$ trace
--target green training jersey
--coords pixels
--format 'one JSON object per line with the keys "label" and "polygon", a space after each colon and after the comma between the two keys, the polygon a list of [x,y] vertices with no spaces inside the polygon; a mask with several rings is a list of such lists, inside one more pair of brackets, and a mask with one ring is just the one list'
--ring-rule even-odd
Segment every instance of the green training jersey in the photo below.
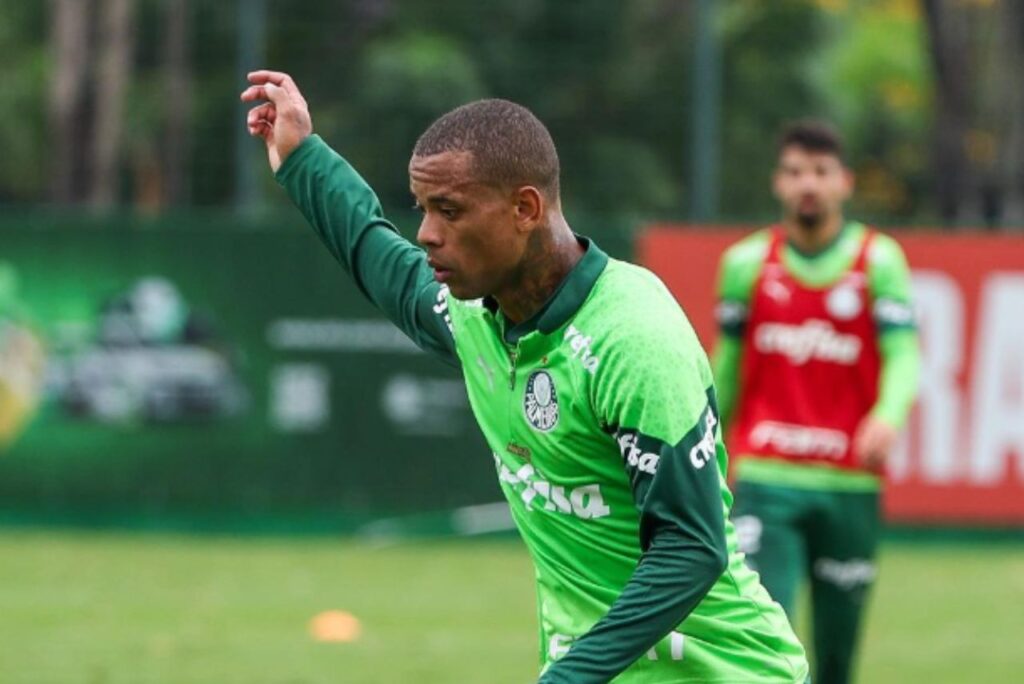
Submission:
{"label": "green training jersey", "polygon": [[[870,413],[897,428],[903,424],[916,395],[920,363],[918,339],[912,306],[910,272],[904,255],[896,240],[876,232],[868,254],[867,273],[882,362],[878,398]],[[730,246],[721,259],[718,282],[718,319],[720,332],[715,352],[714,367],[723,419],[727,427],[742,388],[739,380],[744,332],[751,299],[769,248],[771,229],[762,229]],[[738,455],[738,477],[762,482],[807,488],[856,491],[877,490],[880,485],[879,476],[867,472],[844,471],[824,465],[792,463],[781,459],[743,459],[742,454]],[[867,228],[857,221],[845,224],[833,242],[817,253],[806,254],[787,242],[781,253],[782,265],[794,279],[810,287],[824,287],[839,281],[853,265],[860,250]]]}
{"label": "green training jersey", "polygon": [[375,196],[349,165],[313,135],[282,165],[277,178],[363,292],[424,349],[461,368],[473,410],[491,450],[499,481],[536,568],[541,683],[803,682],[807,675],[807,660],[780,607],[772,601],[737,552],[735,531],[727,518],[732,499],[725,484],[726,460],[709,364],[685,316],[661,282],[647,270],[608,258],[595,244],[581,238],[586,253],[536,316],[511,326],[491,300],[459,301],[433,280],[423,252],[399,236],[383,218]]}

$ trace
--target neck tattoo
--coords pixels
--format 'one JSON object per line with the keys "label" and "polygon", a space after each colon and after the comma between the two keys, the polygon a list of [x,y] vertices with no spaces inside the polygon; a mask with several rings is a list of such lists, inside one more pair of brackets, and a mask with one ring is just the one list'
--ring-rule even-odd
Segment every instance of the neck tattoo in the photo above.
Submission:
{"label": "neck tattoo", "polygon": [[582,256],[583,248],[570,233],[570,242],[557,243],[553,240],[546,240],[539,234],[535,245],[528,249],[521,271],[508,295],[498,298],[501,311],[510,322],[514,324],[527,320],[539,311],[573,268]]}

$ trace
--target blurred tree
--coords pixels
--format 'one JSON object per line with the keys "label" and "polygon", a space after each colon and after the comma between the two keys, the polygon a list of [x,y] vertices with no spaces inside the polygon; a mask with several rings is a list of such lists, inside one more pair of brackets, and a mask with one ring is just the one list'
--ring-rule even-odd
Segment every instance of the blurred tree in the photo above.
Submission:
{"label": "blurred tree", "polygon": [[46,195],[49,169],[47,157],[52,141],[47,136],[48,98],[52,90],[50,79],[52,61],[46,38],[48,28],[46,4],[35,2],[0,2],[0,61],[4,66],[4,76],[0,83],[0,92],[4,105],[4,115],[0,119],[0,147],[3,151],[0,161],[0,202],[39,200]]}
{"label": "blurred tree", "polygon": [[135,31],[134,20],[135,0],[100,0],[97,33],[97,55],[94,86],[93,123],[93,142],[88,178],[90,183],[89,200],[92,207],[104,209],[112,207],[119,198],[119,188],[125,94],[134,63],[133,52]]}
{"label": "blurred tree", "polygon": [[970,184],[966,144],[970,115],[970,89],[969,24],[950,0],[923,0],[928,23],[932,57],[936,79],[936,123],[933,131],[936,169],[935,184],[941,215],[948,223],[962,219],[961,212]]}
{"label": "blurred tree", "polygon": [[756,0],[731,0],[722,14],[723,48],[723,107],[722,206],[729,217],[742,220],[761,220],[776,213],[775,203],[771,196],[769,180],[776,158],[775,142],[779,129],[788,120],[810,116],[830,116],[830,112],[811,76],[814,60],[825,42],[827,26],[820,8],[805,0],[781,0],[769,3]]}
{"label": "blurred tree", "polygon": [[59,204],[76,204],[86,201],[98,208],[110,208],[118,201],[125,97],[132,71],[135,28],[134,18],[135,0],[54,0],[51,5],[51,50],[54,57],[49,119],[54,143],[51,149],[51,198]]}
{"label": "blurred tree", "polygon": [[364,94],[356,108],[349,108],[347,132],[352,144],[344,152],[365,160],[364,173],[376,180],[375,187],[380,194],[394,202],[406,203],[409,199],[408,180],[404,171],[414,141],[438,114],[486,95],[487,91],[475,62],[459,42],[443,35],[418,30],[369,44],[357,74],[356,89]]}
{"label": "blurred tree", "polygon": [[952,224],[999,224],[1008,219],[1019,221],[1024,219],[1024,179],[1020,164],[1024,158],[1024,99],[1019,88],[1007,86],[1016,79],[1016,70],[1024,53],[1024,8],[1015,0],[923,0],[936,79],[935,108],[935,191],[943,220]]}
{"label": "blurred tree", "polygon": [[[563,194],[570,211],[584,209],[614,224],[625,216],[666,214],[682,207],[681,196],[686,116],[686,68],[689,55],[690,12],[686,4],[664,0],[641,0],[633,3],[477,2],[461,0],[440,14],[426,3],[395,2],[395,14],[370,41],[366,54],[376,78],[359,80],[363,92],[373,87],[372,107],[363,112],[351,112],[363,131],[379,128],[380,121],[403,119],[405,128],[383,142],[375,135],[363,140],[375,148],[368,162],[395,177],[397,169],[404,169],[412,145],[426,124],[450,107],[479,96],[502,97],[524,103],[548,124],[558,145],[564,171]],[[374,45],[413,40],[408,34],[401,37],[402,27],[416,27],[416,32],[432,36],[416,50],[388,48],[390,70],[402,69],[414,76],[414,83],[381,74],[382,55]],[[406,180],[400,174],[385,198],[407,200]]]}
{"label": "blurred tree", "polygon": [[1005,154],[1001,155],[999,174],[1004,191],[1002,220],[1004,225],[1024,227],[1024,88],[1013,86],[1014,79],[1020,79],[1018,70],[1024,62],[1024,2],[1002,2],[1000,24],[1003,44],[997,55],[998,65],[993,71],[999,75],[994,78],[993,87],[1004,91],[1001,125],[1001,138],[1004,142]]}
{"label": "blurred tree", "polygon": [[164,198],[167,204],[174,205],[186,204],[189,198],[188,187],[190,155],[190,120],[192,96],[192,76],[189,66],[189,0],[166,0],[166,31],[163,43],[162,63],[165,99],[164,113],[166,117],[163,140],[163,173],[165,180]]}
{"label": "blurred tree", "polygon": [[[442,111],[476,97],[503,97],[527,104],[550,126],[562,156],[566,208],[592,224],[622,225],[681,216],[693,204],[690,127],[693,114],[694,3],[665,0],[584,3],[549,0],[448,0],[443,4],[410,0],[267,0],[267,64],[293,73],[310,99],[317,130],[354,160],[392,211],[409,201],[403,169],[416,136]],[[787,119],[810,115],[832,118],[843,128],[860,182],[856,211],[868,218],[904,222],[924,220],[933,211],[951,221],[1024,220],[1024,90],[1006,87],[1022,57],[1024,3],[1006,0],[723,0],[717,4],[722,51],[721,221],[764,220],[776,213],[768,182],[777,129]],[[8,70],[2,85],[9,114],[0,120],[0,201],[38,201],[47,194],[57,203],[129,204],[155,210],[171,206],[227,206],[232,200],[237,169],[232,147],[238,130],[236,61],[239,11],[246,11],[246,0],[216,3],[181,0],[53,0],[0,4],[0,53]],[[259,173],[267,203],[285,203],[268,173]]]}
{"label": "blurred tree", "polygon": [[58,203],[67,204],[78,202],[84,198],[88,176],[90,105],[88,98],[89,69],[91,56],[90,25],[89,19],[93,9],[91,0],[53,0],[51,10],[51,49],[53,64],[50,99],[50,122],[53,144],[49,151],[51,162],[51,198]]}
{"label": "blurred tree", "polygon": [[930,181],[930,132],[932,125],[932,80],[926,32],[920,7],[914,0],[887,0],[883,2],[853,3],[828,10],[830,39],[813,62],[812,74],[832,117],[844,133],[850,156],[849,162],[858,176],[853,210],[858,216],[908,222],[930,209],[925,201]]}

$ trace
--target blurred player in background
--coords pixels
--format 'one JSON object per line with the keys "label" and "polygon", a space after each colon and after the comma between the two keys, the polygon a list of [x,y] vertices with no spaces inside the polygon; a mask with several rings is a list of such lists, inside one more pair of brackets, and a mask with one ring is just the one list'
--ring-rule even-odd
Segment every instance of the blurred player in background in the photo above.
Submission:
{"label": "blurred player in background", "polygon": [[649,271],[609,258],[596,244],[573,233],[560,210],[558,156],[546,127],[524,107],[502,100],[476,101],[445,114],[418,139],[409,166],[411,189],[423,217],[417,236],[427,253],[402,238],[384,216],[375,195],[352,167],[313,133],[307,105],[292,79],[277,72],[253,72],[242,100],[270,100],[249,112],[249,131],[264,140],[277,179],[363,293],[421,347],[463,371],[472,408],[490,446],[501,486],[536,567],[542,684],[722,682],[804,682],[807,670],[806,658],[785,617],[740,558],[727,514],[732,498],[725,484],[726,464],[710,367],[691,327],[665,287]]}
{"label": "blurred player in background", "polygon": [[42,395],[45,358],[43,345],[29,324],[29,318],[24,305],[18,297],[17,275],[12,265],[0,262],[0,455],[4,452],[24,430],[38,407]]}
{"label": "blurred player in background", "polygon": [[853,176],[844,163],[840,136],[824,123],[807,121],[790,125],[781,136],[772,187],[784,214],[780,223],[745,238],[725,252],[720,266],[718,315],[720,331],[714,363],[721,410],[735,462],[736,506],[733,513],[741,548],[771,594],[792,618],[798,585],[809,573],[814,624],[815,684],[849,682],[863,609],[875,574],[875,557],[880,529],[879,498],[885,463],[916,394],[919,368],[918,340],[910,300],[910,276],[904,256],[896,241],[844,216],[843,205],[853,191]]}

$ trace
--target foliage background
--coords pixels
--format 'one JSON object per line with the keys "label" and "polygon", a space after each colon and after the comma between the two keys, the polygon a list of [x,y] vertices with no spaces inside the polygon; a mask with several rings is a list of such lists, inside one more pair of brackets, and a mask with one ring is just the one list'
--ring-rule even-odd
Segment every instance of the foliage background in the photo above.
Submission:
{"label": "foliage background", "polygon": [[[291,72],[308,95],[318,132],[355,162],[394,211],[407,205],[405,168],[411,146],[430,120],[452,107],[478,97],[506,97],[528,105],[550,126],[561,152],[567,206],[583,221],[611,221],[625,231],[647,220],[689,217],[693,206],[692,129],[695,101],[694,79],[698,0],[553,2],[542,0],[414,2],[410,0],[241,0],[215,3],[198,0],[16,0],[0,6],[0,54],[7,68],[0,89],[6,107],[0,126],[0,201],[9,205],[89,205],[100,210],[123,207],[150,213],[179,208],[263,207],[284,202],[261,167],[258,146],[239,135],[243,116],[236,100],[245,68],[259,64]],[[815,115],[835,121],[847,136],[850,162],[861,180],[854,213],[885,224],[1016,225],[1024,224],[1024,115],[1024,98],[1004,87],[1021,52],[1024,16],[1019,3],[990,0],[713,0],[711,22],[720,64],[718,222],[766,221],[775,214],[767,182],[774,158],[773,140],[782,122]],[[77,95],[60,111],[57,93],[61,82],[78,84]],[[77,8],[77,31],[57,31],[61,16]]]}

